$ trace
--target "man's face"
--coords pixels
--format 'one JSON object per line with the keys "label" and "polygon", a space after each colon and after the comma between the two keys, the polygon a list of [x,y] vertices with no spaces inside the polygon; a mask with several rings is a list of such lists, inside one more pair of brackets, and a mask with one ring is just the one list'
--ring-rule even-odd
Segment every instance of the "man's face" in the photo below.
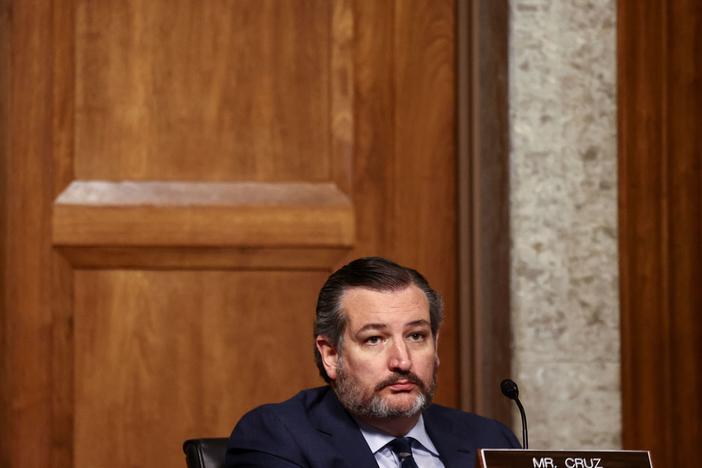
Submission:
{"label": "man's face", "polygon": [[334,381],[336,391],[342,404],[351,412],[359,416],[382,418],[414,415],[430,403],[435,385],[435,373],[438,362],[435,339],[431,331],[428,300],[422,290],[412,285],[400,290],[381,292],[363,288],[353,288],[346,290],[341,299],[341,308],[347,320],[342,342],[342,352],[331,359],[327,372]]}

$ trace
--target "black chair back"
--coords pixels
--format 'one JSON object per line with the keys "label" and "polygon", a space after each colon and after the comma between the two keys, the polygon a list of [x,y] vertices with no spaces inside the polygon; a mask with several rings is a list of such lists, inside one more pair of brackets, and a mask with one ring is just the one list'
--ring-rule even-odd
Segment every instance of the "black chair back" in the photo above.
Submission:
{"label": "black chair back", "polygon": [[203,438],[201,439],[194,439],[186,440],[183,445],[183,450],[186,456],[187,468],[222,468],[224,465],[225,456],[228,438]]}

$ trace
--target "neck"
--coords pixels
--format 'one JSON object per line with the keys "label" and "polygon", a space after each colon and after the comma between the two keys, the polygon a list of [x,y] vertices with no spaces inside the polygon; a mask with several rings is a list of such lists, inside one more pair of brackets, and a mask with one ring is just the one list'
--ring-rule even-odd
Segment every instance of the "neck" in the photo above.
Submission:
{"label": "neck", "polygon": [[380,431],[395,437],[403,437],[415,426],[419,419],[421,413],[419,411],[416,415],[407,417],[380,418],[366,417],[358,417],[359,421]]}

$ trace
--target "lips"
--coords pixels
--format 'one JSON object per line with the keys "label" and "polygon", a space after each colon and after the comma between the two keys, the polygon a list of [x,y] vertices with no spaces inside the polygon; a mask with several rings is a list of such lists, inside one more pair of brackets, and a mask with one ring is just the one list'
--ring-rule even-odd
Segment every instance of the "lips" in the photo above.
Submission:
{"label": "lips", "polygon": [[410,391],[415,388],[415,384],[409,381],[399,381],[395,383],[388,386],[387,388],[389,388],[393,391],[401,392],[404,391]]}
{"label": "lips", "polygon": [[415,388],[419,388],[422,393],[426,391],[424,384],[418,376],[410,371],[406,373],[395,373],[382,381],[376,386],[375,391],[379,392],[385,388],[389,388],[393,391],[401,392],[405,391],[409,391]]}

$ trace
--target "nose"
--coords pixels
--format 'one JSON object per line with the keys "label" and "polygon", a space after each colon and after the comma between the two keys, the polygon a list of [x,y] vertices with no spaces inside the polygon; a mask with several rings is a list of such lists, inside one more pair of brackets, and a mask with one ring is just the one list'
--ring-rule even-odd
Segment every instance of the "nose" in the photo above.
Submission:
{"label": "nose", "polygon": [[390,354],[388,364],[390,370],[394,372],[406,372],[411,369],[412,363],[409,352],[405,343],[400,341],[394,343],[390,350]]}

